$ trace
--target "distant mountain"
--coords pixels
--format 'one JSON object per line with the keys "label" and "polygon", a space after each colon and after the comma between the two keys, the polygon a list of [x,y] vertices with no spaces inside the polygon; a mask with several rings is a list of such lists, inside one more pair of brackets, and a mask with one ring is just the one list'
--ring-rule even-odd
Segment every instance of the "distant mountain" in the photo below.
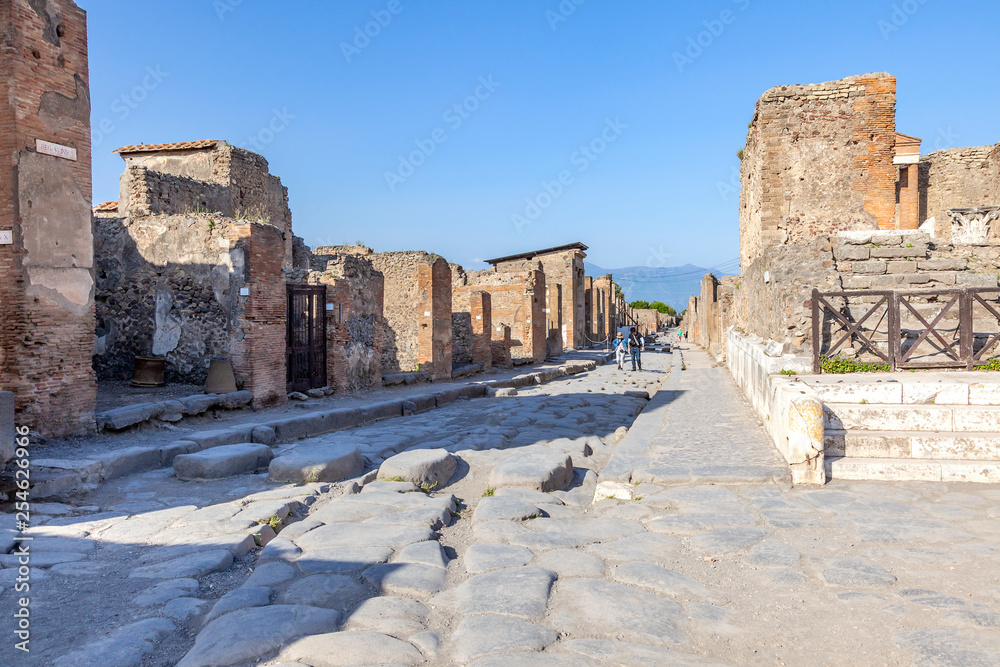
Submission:
{"label": "distant mountain", "polygon": [[679,312],[688,307],[689,296],[700,294],[700,282],[704,275],[715,271],[689,264],[676,267],[629,267],[609,270],[586,261],[586,275],[596,277],[611,273],[615,282],[621,286],[629,303],[638,300],[651,301],[661,301],[673,307]]}

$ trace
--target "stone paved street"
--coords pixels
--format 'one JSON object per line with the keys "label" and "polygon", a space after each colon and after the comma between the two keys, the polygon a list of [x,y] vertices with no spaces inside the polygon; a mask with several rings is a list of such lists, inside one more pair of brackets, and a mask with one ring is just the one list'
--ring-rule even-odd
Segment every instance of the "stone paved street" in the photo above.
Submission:
{"label": "stone paved street", "polygon": [[[780,460],[722,368],[713,368],[704,353],[686,346],[678,353],[646,352],[642,373],[618,372],[613,366],[523,389],[275,447],[276,461],[327,460],[357,449],[369,473],[344,483],[275,484],[264,473],[185,483],[167,469],[117,479],[72,504],[40,504],[33,534],[33,654],[12,664],[58,665],[506,665],[992,665],[1000,663],[1000,491],[988,485],[834,482],[822,488],[789,487]],[[3,604],[13,604],[14,560],[5,555],[0,575]],[[12,618],[0,619],[0,633],[12,637]]]}

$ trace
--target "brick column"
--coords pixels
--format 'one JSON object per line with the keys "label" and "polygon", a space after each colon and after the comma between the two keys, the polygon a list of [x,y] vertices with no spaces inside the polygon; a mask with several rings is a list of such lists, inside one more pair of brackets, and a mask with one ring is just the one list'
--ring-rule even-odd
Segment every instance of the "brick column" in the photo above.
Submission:
{"label": "brick column", "polygon": [[229,227],[230,247],[243,251],[244,272],[234,283],[233,287],[241,286],[249,289],[249,295],[239,297],[241,313],[231,348],[231,356],[237,380],[254,393],[253,406],[260,407],[284,403],[287,395],[286,388],[287,379],[285,354],[287,338],[287,302],[286,285],[282,267],[284,256],[284,244],[280,230],[273,226],[259,223],[238,224],[234,222]]}
{"label": "brick column", "polygon": [[472,349],[473,363],[480,363],[484,364],[484,370],[492,367],[492,332],[491,299],[489,293],[482,291],[474,291],[469,296],[473,336]]}
{"label": "brick column", "polygon": [[421,370],[430,371],[433,380],[446,380],[451,378],[452,368],[452,295],[451,270],[446,260],[439,258],[433,264],[421,263],[418,268],[418,361]]}
{"label": "brick column", "polygon": [[94,427],[96,384],[93,363],[95,320],[93,257],[89,75],[86,14],[71,1],[2,0],[0,8],[0,130],[0,229],[6,238],[0,246],[0,388],[14,392],[17,422],[48,438],[91,432]]}
{"label": "brick column", "polygon": [[542,270],[528,271],[525,287],[524,299],[525,323],[522,339],[530,348],[525,356],[530,356],[534,363],[543,363],[547,355],[548,335],[549,323],[546,311],[547,301],[547,289],[546,276]]}

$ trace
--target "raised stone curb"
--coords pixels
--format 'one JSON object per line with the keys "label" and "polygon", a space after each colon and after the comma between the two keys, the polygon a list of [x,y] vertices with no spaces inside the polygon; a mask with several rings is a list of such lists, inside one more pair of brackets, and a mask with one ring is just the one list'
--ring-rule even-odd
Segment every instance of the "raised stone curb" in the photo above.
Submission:
{"label": "raised stone curb", "polygon": [[116,431],[122,430],[161,416],[170,417],[169,421],[177,421],[176,416],[197,415],[215,407],[230,409],[242,408],[250,403],[253,397],[249,389],[227,394],[194,395],[173,400],[132,405],[101,412],[95,415],[98,431],[106,429]]}
{"label": "raised stone curb", "polygon": [[202,452],[178,455],[174,460],[173,467],[178,478],[184,480],[195,480],[218,479],[253,472],[267,465],[274,457],[273,451],[267,445],[248,443],[242,443],[215,448]]}
{"label": "raised stone curb", "polygon": [[[494,380],[376,403],[362,409],[344,408],[314,412],[266,422],[245,424],[190,434],[183,439],[158,447],[138,447],[110,452],[87,459],[70,461],[40,459],[33,461],[32,495],[35,499],[53,497],[77,491],[92,490],[96,485],[122,476],[172,465],[177,456],[222,446],[246,443],[257,443],[271,446],[316,436],[376,421],[395,418],[444,406],[459,400],[486,397],[488,389],[528,386],[595,369],[612,357],[608,356],[594,361],[568,362],[557,368],[519,376],[506,380]],[[184,406],[184,414],[197,414],[215,406],[234,408],[253,399],[249,390],[230,394],[212,395],[195,395],[178,400],[146,405],[161,405],[161,411],[178,409],[166,404],[178,402]],[[143,407],[130,406],[121,410]]]}

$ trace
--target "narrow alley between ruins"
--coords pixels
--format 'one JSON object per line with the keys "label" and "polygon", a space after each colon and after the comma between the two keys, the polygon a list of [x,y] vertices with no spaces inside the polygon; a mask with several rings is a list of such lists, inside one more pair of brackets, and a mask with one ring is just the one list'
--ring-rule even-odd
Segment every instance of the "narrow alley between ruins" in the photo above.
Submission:
{"label": "narrow alley between ruins", "polygon": [[[963,664],[991,664],[1000,650],[997,641],[998,534],[990,529],[1000,492],[973,484],[833,483],[825,488],[791,487],[779,456],[726,374],[699,348],[647,350],[642,372],[620,371],[612,364],[471,400],[276,446],[270,470],[305,477],[302,484],[276,484],[265,474],[243,474],[207,481],[182,481],[170,467],[131,475],[106,483],[76,502],[37,504],[32,549],[37,629],[36,665],[198,665],[562,665],[887,664],[961,654]],[[308,476],[322,464],[343,465],[345,451],[363,455],[365,474],[340,483],[314,482]],[[206,466],[234,465],[229,459],[201,462]],[[95,639],[94,626],[115,628]],[[3,599],[15,594],[5,579]]]}

